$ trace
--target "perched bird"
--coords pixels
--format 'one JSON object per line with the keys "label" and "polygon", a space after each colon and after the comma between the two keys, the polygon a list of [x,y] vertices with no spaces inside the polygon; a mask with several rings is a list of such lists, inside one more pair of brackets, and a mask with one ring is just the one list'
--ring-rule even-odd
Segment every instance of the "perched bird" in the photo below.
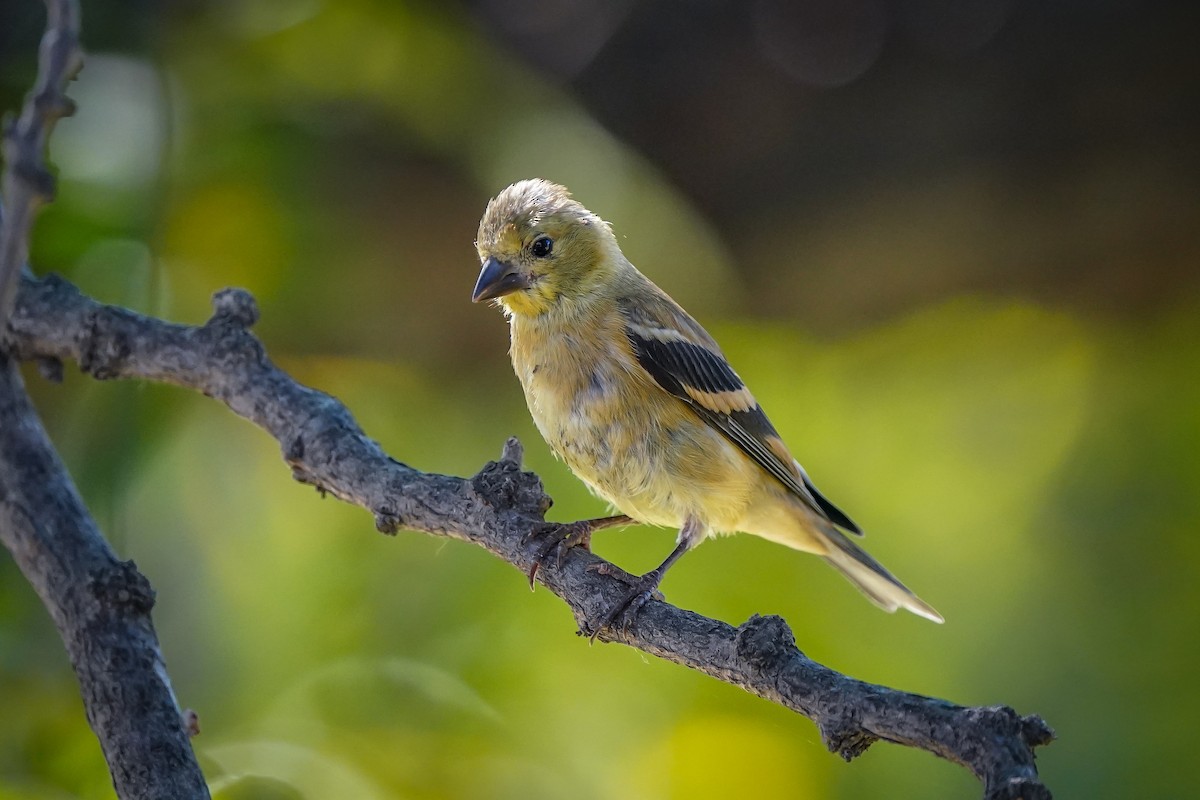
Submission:
{"label": "perched bird", "polygon": [[623,601],[590,626],[594,635],[623,616],[626,621],[654,594],[666,570],[684,553],[714,533],[747,532],[822,557],[887,612],[902,608],[938,623],[944,620],[846,535],[862,533],[856,524],[818,491],[709,333],[625,258],[608,224],[576,201],[565,188],[538,178],[514,183],[489,202],[480,223],[476,245],[482,268],[471,300],[496,300],[510,321],[512,362],[536,426],[553,450],[592,491],[625,515],[564,525],[556,546],[586,545],[594,529],[632,521],[679,528],[676,548],[660,566],[642,577]]}

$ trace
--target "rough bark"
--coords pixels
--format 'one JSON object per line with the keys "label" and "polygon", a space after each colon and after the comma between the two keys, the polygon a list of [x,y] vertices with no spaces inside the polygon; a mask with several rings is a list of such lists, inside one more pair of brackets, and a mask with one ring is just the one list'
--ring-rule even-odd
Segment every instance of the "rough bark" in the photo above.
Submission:
{"label": "rough bark", "polygon": [[101,744],[118,795],[125,800],[160,800],[209,797],[207,788],[188,741],[185,723],[171,687],[150,616],[155,592],[131,561],[119,561],[100,533],[57,456],[25,392],[16,363],[0,353],[0,539],[46,607],[59,630],[80,685],[87,718]]}
{"label": "rough bark", "polygon": [[[154,592],[132,563],[119,560],[100,533],[55,452],[26,393],[16,364],[0,349],[0,539],[46,607],[59,630],[80,685],[88,721],[98,737],[119,796],[125,800],[207,799],[209,792],[188,741],[187,724],[173,694],[151,620]],[[17,118],[6,121],[3,138],[4,169],[0,179],[6,213],[0,216],[0,333],[4,328],[29,249],[29,233],[39,207],[53,198],[54,181],[42,158],[55,121],[74,111],[64,89],[83,63],[79,40],[80,14],[76,0],[46,0],[47,26],[39,50],[38,79]]]}
{"label": "rough bark", "polygon": [[[296,479],[370,511],[379,530],[391,534],[403,527],[476,543],[527,574],[541,543],[526,534],[545,528],[544,514],[551,503],[536,475],[520,470],[521,447],[510,438],[500,458],[469,479],[421,472],[390,457],[360,429],[348,410],[331,396],[300,384],[272,363],[259,340],[248,330],[258,316],[254,299],[243,290],[227,289],[214,296],[214,316],[202,327],[174,324],[94,301],[60,278],[22,279],[6,346],[16,358],[77,362],[82,370],[98,379],[129,378],[171,383],[214,397],[276,438]],[[968,707],[858,681],[812,661],[797,648],[792,633],[781,617],[754,617],[736,628],[660,601],[650,601],[627,631],[603,631],[600,636],[700,671],[805,715],[816,723],[828,748],[849,760],[880,739],[920,748],[969,768],[984,784],[984,798],[1050,798],[1050,791],[1037,779],[1033,748],[1051,742],[1054,733],[1038,716],[1021,716],[1008,707]],[[570,606],[578,621],[593,619],[627,592],[630,576],[589,552],[570,550],[560,570],[551,560],[536,577]]]}
{"label": "rough bark", "polygon": [[82,53],[79,43],[80,14],[77,0],[46,0],[47,26],[39,50],[39,65],[37,82],[27,97],[19,116],[5,124],[3,139],[3,159],[6,165],[0,184],[4,207],[10,211],[0,223],[0,331],[8,314],[19,271],[24,267],[28,252],[28,234],[39,207],[53,198],[55,181],[46,168],[43,157],[48,139],[57,120],[74,112],[74,104],[65,94],[65,87],[82,66]]}

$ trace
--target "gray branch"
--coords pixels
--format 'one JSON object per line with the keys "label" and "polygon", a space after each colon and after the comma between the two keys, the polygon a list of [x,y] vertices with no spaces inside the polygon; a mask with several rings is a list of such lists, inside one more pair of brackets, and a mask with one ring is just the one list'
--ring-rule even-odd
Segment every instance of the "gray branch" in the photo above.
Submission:
{"label": "gray branch", "polygon": [[[125,800],[207,799],[208,790],[188,741],[188,717],[178,709],[151,620],[154,591],[132,563],[118,560],[87,511],[28,398],[15,362],[0,348],[0,539],[55,621],[79,682],[88,720],[99,739],[118,795]],[[3,139],[4,170],[0,182],[6,213],[0,216],[0,333],[4,327],[29,250],[29,235],[38,207],[52,199],[55,184],[44,163],[43,151],[56,121],[74,110],[64,91],[83,61],[79,41],[79,9],[76,0],[46,0],[47,26],[40,46],[38,78],[18,117],[5,121]]]}
{"label": "gray branch", "polygon": [[154,800],[208,798],[207,788],[188,741],[184,719],[171,688],[150,615],[155,592],[131,561],[119,561],[90,517],[26,395],[16,363],[0,353],[0,539],[49,612],[61,636],[80,685],[87,717],[101,744],[117,793],[124,800]]}
{"label": "gray branch", "polygon": [[43,154],[49,137],[57,120],[74,112],[74,105],[64,94],[66,85],[77,73],[83,63],[79,41],[80,15],[77,0],[46,0],[47,26],[39,50],[39,66],[37,82],[27,97],[20,115],[14,120],[6,120],[3,136],[3,159],[6,165],[0,184],[6,215],[0,223],[0,331],[4,326],[16,286],[16,277],[25,265],[28,254],[29,233],[39,206],[52,200],[55,182],[43,163]]}
{"label": "gray branch", "polygon": [[[546,528],[544,514],[551,502],[536,475],[521,470],[521,447],[509,438],[501,457],[470,478],[424,473],[391,458],[361,430],[347,409],[333,397],[300,384],[272,363],[259,340],[249,330],[258,316],[254,299],[243,290],[227,289],[214,296],[214,316],[202,327],[174,324],[96,302],[59,278],[23,278],[5,346],[14,357],[52,363],[71,360],[96,379],[129,378],[171,383],[214,397],[276,438],[296,479],[369,511],[385,534],[407,528],[475,543],[527,574],[540,544],[526,535]],[[754,617],[737,627],[653,600],[642,609],[628,632],[603,631],[601,637],[697,670],[800,713],[816,723],[828,748],[849,761],[880,739],[925,750],[966,767],[982,781],[986,800],[1050,798],[1050,791],[1038,780],[1033,749],[1054,739],[1052,730],[1037,716],[1020,716],[1009,707],[968,707],[858,681],[812,661],[798,649],[788,625],[778,616]],[[559,568],[551,562],[537,573],[538,581],[567,603],[579,622],[595,618],[626,594],[632,577],[588,552],[573,548]]]}

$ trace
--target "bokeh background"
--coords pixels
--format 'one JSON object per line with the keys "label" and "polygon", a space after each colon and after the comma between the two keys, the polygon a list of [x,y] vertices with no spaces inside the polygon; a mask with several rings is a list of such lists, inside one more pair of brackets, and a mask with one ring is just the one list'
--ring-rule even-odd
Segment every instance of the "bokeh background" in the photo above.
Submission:
{"label": "bokeh background", "polygon": [[[973,704],[1005,703],[1046,717],[1061,739],[1039,755],[1042,775],[1060,797],[1181,797],[1193,790],[1200,602],[1200,54],[1188,5],[1117,0],[757,0],[753,2],[221,0],[158,3],[85,1],[86,68],[70,92],[80,106],[51,142],[61,195],[40,217],[32,254],[38,271],[61,271],[97,298],[180,321],[203,322],[213,290],[244,285],[263,306],[259,333],[274,357],[303,381],[339,396],[392,455],[422,469],[470,475],[517,433],[556,502],[550,517],[568,521],[602,511],[537,438],[506,360],[506,327],[498,312],[468,303],[478,266],[471,241],[487,198],[519,177],[553,178],[614,224],[629,257],[710,327],[819,484],[866,528],[870,550],[947,616],[945,626],[879,612],[818,560],[743,536],[711,542],[687,557],[663,587],[670,601],[737,624],[756,612],[785,615],[809,655],[863,679]],[[206,398],[162,386],[94,382],[73,373],[58,387],[29,374],[31,389],[90,506],[122,555],[134,558],[159,591],[155,617],[178,695],[202,720],[195,745],[214,788],[238,798],[914,798],[979,796],[967,772],[927,754],[881,744],[850,765],[825,751],[811,722],[710,679],[616,646],[587,646],[561,603],[479,549],[418,534],[377,535],[369,516],[294,483],[269,438]],[[109,798],[113,793],[54,628],[8,557],[0,555],[0,799]],[[31,83],[44,12],[34,0],[0,4],[0,100],[12,110]],[[672,532],[638,528],[598,536],[597,552],[636,572],[653,567],[671,547]]]}

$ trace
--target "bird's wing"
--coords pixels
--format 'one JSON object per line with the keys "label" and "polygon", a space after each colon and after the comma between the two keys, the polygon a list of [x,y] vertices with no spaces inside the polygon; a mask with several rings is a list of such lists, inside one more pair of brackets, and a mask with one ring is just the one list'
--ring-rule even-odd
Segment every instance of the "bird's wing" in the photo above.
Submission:
{"label": "bird's wing", "polygon": [[639,365],[666,391],[688,405],[706,422],[718,430],[754,461],[814,511],[840,527],[857,534],[862,532],[853,521],[819,492],[792,456],[758,402],[726,360],[712,337],[679,306],[663,294],[648,302],[640,299],[620,302],[626,333]]}

